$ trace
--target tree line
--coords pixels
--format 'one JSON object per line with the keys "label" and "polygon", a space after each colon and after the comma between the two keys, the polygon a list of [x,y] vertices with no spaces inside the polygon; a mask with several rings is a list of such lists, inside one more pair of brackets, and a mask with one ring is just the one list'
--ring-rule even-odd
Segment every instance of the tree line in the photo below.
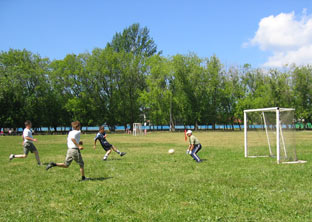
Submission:
{"label": "tree line", "polygon": [[299,67],[293,66],[282,69],[269,69],[253,68],[248,64],[238,67],[225,67],[216,55],[206,58],[201,58],[194,53],[190,53],[186,55],[178,54],[171,56],[162,56],[150,34],[147,27],[142,27],[138,24],[134,24],[114,35],[111,42],[107,43],[104,48],[94,48],[91,53],[69,54],[63,59],[52,61],[48,58],[44,58],[27,50],[12,49],[0,52],[0,128],[15,128],[22,127],[25,120],[30,119],[35,127],[51,127],[55,129],[60,126],[69,126],[71,121],[78,120],[85,126],[93,126],[107,124],[112,131],[116,125],[125,125],[148,120],[154,125],[170,125],[173,130],[175,125],[192,125],[196,128],[200,125],[211,125],[214,129],[216,124],[230,125],[241,124],[244,109],[270,107],[292,107],[296,109],[296,118],[303,120],[307,123],[311,122],[312,100],[312,67],[308,65]]}

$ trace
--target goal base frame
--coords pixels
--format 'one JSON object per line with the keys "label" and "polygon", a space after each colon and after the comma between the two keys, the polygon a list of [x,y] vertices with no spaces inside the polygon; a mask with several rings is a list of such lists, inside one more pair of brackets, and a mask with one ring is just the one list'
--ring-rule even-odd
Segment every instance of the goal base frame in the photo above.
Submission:
{"label": "goal base frame", "polygon": [[308,162],[309,161],[302,160],[298,160],[296,161],[282,162],[282,164],[303,164]]}

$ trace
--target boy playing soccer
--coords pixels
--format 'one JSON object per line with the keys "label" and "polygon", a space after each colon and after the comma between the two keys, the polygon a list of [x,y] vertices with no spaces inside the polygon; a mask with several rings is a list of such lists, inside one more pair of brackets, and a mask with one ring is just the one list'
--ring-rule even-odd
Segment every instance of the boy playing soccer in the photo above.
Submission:
{"label": "boy playing soccer", "polygon": [[31,129],[32,125],[31,121],[27,120],[26,122],[25,120],[25,128],[23,132],[23,140],[24,154],[20,154],[16,155],[12,154],[9,156],[9,160],[11,160],[15,158],[27,158],[29,151],[32,153],[34,153],[38,164],[40,166],[41,164],[38,152],[33,142],[35,142],[38,140],[33,138]]}
{"label": "boy playing soccer", "polygon": [[94,140],[94,149],[96,149],[96,144],[97,140],[99,140],[102,146],[102,147],[106,152],[103,158],[104,161],[106,161],[108,157],[108,156],[111,152],[113,150],[121,156],[123,156],[127,153],[124,152],[121,152],[112,145],[113,144],[108,143],[108,141],[106,139],[107,136],[104,130],[104,126],[101,126],[98,133],[97,134]]}
{"label": "boy playing soccer", "polygon": [[198,139],[193,135],[192,136],[192,131],[190,130],[189,129],[186,133],[189,138],[190,145],[189,146],[187,150],[187,154],[190,154],[193,158],[195,160],[198,162],[202,162],[198,156],[197,157],[197,153],[201,150],[202,147]]}
{"label": "boy playing soccer", "polygon": [[51,162],[47,165],[46,170],[48,170],[53,167],[58,166],[56,167],[68,168],[73,160],[79,164],[82,178],[82,180],[86,180],[87,179],[84,174],[84,162],[81,155],[80,151],[84,148],[80,145],[82,145],[82,142],[80,142],[80,138],[81,130],[80,132],[81,125],[79,121],[72,122],[72,125],[73,130],[69,132],[67,139],[67,144],[68,148],[66,157],[64,163],[57,163]]}

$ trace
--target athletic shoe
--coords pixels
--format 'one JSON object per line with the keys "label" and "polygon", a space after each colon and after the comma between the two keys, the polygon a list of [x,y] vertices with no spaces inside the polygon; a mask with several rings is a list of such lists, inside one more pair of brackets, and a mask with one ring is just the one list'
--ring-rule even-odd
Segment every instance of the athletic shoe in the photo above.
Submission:
{"label": "athletic shoe", "polygon": [[51,162],[47,165],[46,170],[48,170],[53,167],[57,165],[53,162]]}
{"label": "athletic shoe", "polygon": [[121,152],[120,156],[124,156],[126,153],[127,152]]}
{"label": "athletic shoe", "polygon": [[107,161],[107,158],[103,158],[103,161]]}
{"label": "athletic shoe", "polygon": [[9,160],[12,160],[14,158],[14,154],[12,154],[9,156]]}
{"label": "athletic shoe", "polygon": [[92,179],[90,178],[84,177],[86,178],[80,180],[83,181],[87,181]]}

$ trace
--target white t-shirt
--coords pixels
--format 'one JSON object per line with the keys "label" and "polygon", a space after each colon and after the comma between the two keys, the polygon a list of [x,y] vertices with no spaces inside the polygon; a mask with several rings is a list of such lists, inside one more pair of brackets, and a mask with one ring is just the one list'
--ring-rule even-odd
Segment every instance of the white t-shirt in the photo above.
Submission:
{"label": "white t-shirt", "polygon": [[74,138],[79,145],[80,138],[80,134],[82,132],[79,130],[80,131],[76,130],[71,130],[73,131],[70,131],[68,135],[67,142],[68,149],[79,148],[73,143],[72,138]]}
{"label": "white t-shirt", "polygon": [[33,138],[32,133],[30,129],[25,128],[23,132],[24,143],[27,142],[33,143],[32,142],[34,141],[28,140],[25,138],[28,137]]}

